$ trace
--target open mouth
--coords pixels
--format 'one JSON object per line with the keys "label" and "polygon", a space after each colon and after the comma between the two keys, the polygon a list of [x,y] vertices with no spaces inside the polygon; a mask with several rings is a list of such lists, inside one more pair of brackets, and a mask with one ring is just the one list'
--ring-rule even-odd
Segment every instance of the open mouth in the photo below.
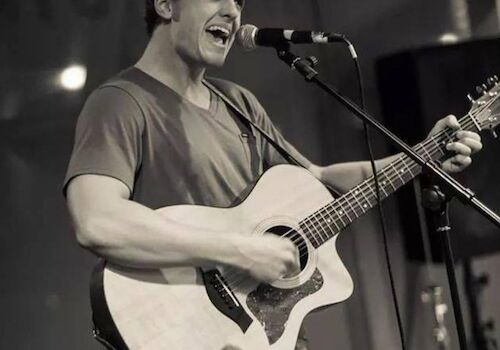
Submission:
{"label": "open mouth", "polygon": [[206,30],[206,31],[209,35],[213,37],[215,43],[221,46],[225,46],[230,36],[230,30],[221,26],[215,25],[210,25]]}

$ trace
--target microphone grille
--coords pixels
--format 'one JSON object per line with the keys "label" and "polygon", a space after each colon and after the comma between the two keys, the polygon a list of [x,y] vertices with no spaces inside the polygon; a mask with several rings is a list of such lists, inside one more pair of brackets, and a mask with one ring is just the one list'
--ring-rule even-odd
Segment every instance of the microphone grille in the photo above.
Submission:
{"label": "microphone grille", "polygon": [[255,26],[250,24],[246,24],[241,26],[237,33],[236,40],[240,47],[242,47],[244,51],[251,51],[257,48],[256,40],[255,39],[258,28]]}

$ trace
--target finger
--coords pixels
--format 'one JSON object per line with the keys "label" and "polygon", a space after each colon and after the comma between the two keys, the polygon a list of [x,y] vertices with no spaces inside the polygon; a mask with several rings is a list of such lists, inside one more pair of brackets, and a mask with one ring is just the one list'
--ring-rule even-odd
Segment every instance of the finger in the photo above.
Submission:
{"label": "finger", "polygon": [[463,143],[459,142],[453,142],[446,145],[446,149],[449,151],[455,152],[466,156],[470,156],[472,153],[472,149],[467,145]]}
{"label": "finger", "polygon": [[469,138],[465,138],[458,141],[457,143],[462,144],[471,149],[471,154],[474,154],[479,151],[483,148],[483,144],[481,142],[474,139]]}
{"label": "finger", "polygon": [[295,250],[289,254],[287,254],[286,258],[286,262],[287,266],[297,266],[298,261],[297,256],[298,258],[298,254],[297,249],[293,249]]}
{"label": "finger", "polygon": [[460,163],[462,162],[457,161],[453,158],[451,158],[442,163],[442,169],[447,172],[450,173],[457,173],[463,171],[467,166],[467,165]]}
{"label": "finger", "polygon": [[477,133],[469,131],[463,130],[461,130],[456,133],[456,137],[459,139],[470,138],[479,141],[481,141],[481,136]]}
{"label": "finger", "polygon": [[300,266],[298,255],[295,251],[292,256],[288,257],[288,258],[285,263],[286,263],[287,272],[288,271],[293,272],[297,270]]}
{"label": "finger", "polygon": [[462,171],[472,163],[472,161],[471,157],[460,154],[448,159],[444,162],[442,164],[442,169],[447,172],[453,173]]}
{"label": "finger", "polygon": [[459,166],[465,167],[469,166],[472,162],[472,158],[471,157],[459,154],[457,155],[451,159],[452,164]]}
{"label": "finger", "polygon": [[454,115],[448,115],[448,116],[442,119],[444,125],[452,129],[456,130],[461,129],[461,126],[457,119]]}
{"label": "finger", "polygon": [[294,254],[295,254],[296,248],[295,244],[290,240],[288,239],[284,241],[286,245],[285,247],[286,251],[290,252]]}

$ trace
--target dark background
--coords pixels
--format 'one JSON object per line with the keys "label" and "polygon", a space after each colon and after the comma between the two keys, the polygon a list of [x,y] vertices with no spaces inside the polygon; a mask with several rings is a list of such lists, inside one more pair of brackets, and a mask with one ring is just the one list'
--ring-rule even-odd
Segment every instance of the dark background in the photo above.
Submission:
{"label": "dark background", "polygon": [[[142,20],[143,1],[139,0],[0,0],[0,177],[1,181],[0,290],[0,349],[100,349],[92,339],[87,281],[96,258],[79,248],[73,236],[61,190],[66,165],[71,150],[74,124],[86,96],[100,83],[136,61],[147,41]],[[451,33],[463,41],[498,37],[498,5],[492,0],[477,1],[453,0],[382,0],[374,1],[290,0],[248,1],[243,21],[263,27],[277,26],[301,29],[319,29],[344,33],[355,43],[364,70],[369,111],[383,121],[383,111],[376,67],[379,59],[404,50],[440,45],[442,34]],[[224,69],[210,74],[231,79],[247,87],[255,93],[287,137],[310,159],[320,164],[367,158],[361,124],[335,102],[305,83],[275,58],[273,50],[264,49],[245,54],[234,49]],[[383,254],[381,237],[375,215],[369,214],[343,233],[339,242],[339,250],[355,281],[355,294],[345,303],[311,315],[307,321],[312,350],[331,349],[399,349],[398,335]],[[432,310],[420,301],[420,292],[430,282],[423,263],[409,260],[405,243],[408,232],[401,218],[408,208],[391,198],[385,205],[389,224],[389,247],[395,268],[396,286],[409,346],[413,349],[437,349],[432,336]],[[297,47],[299,53],[317,55],[322,73],[346,95],[356,98],[354,67],[344,46]],[[475,256],[473,264],[476,272],[490,272],[490,283],[481,299],[485,318],[492,317],[500,323],[500,257],[493,248],[486,253]],[[75,62],[87,66],[88,78],[84,89],[76,92],[65,91],[56,83],[58,72]],[[408,125],[431,124],[445,113],[464,113],[462,104],[457,106],[456,99],[465,98],[465,89],[451,101],[443,101],[444,112],[411,115]],[[488,141],[488,146],[470,169],[471,173],[486,177],[491,169],[498,169],[496,158],[498,143]],[[489,223],[463,210],[466,221],[477,223],[467,230],[477,242],[483,240],[481,233],[494,231]],[[497,177],[491,178],[477,196],[500,193]],[[443,267],[438,264],[430,267],[434,280],[446,284]],[[379,137],[374,137],[377,158],[387,154],[387,147]],[[458,347],[452,317],[447,314],[453,349]],[[460,179],[475,190],[472,177],[465,175]],[[493,200],[486,204],[500,212],[500,202]],[[467,324],[469,319],[465,297],[462,293]],[[411,92],[402,87],[398,92],[401,97]],[[400,71],[403,81],[408,72]],[[500,339],[498,329],[493,335]],[[464,73],[456,70],[457,78]]]}

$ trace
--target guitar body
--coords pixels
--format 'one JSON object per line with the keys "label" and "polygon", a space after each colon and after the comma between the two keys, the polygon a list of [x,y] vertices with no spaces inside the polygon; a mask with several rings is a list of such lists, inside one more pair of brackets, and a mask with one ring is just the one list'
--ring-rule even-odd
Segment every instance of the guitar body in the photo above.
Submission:
{"label": "guitar body", "polygon": [[[110,339],[119,339],[113,346],[123,348],[147,350],[170,349],[205,349],[210,350],[233,349],[253,349],[294,350],[302,321],[309,312],[320,307],[340,302],[348,298],[353,290],[353,282],[335,250],[335,237],[315,249],[298,224],[304,219],[333,200],[329,191],[305,169],[287,165],[281,165],[272,168],[263,175],[246,199],[237,206],[227,209],[187,205],[174,206],[158,209],[159,213],[170,219],[186,223],[199,229],[254,235],[274,234],[294,228],[300,236],[300,245],[307,247],[307,253],[301,262],[301,272],[294,276],[288,276],[270,285],[260,284],[247,277],[245,283],[231,289],[241,314],[231,318],[224,314],[207,292],[208,280],[201,269],[191,267],[173,268],[158,270],[135,270],[107,264],[95,274],[92,289],[92,305],[96,324],[105,333],[114,335]],[[231,272],[220,268],[221,276],[225,277],[226,286],[231,286]]]}

